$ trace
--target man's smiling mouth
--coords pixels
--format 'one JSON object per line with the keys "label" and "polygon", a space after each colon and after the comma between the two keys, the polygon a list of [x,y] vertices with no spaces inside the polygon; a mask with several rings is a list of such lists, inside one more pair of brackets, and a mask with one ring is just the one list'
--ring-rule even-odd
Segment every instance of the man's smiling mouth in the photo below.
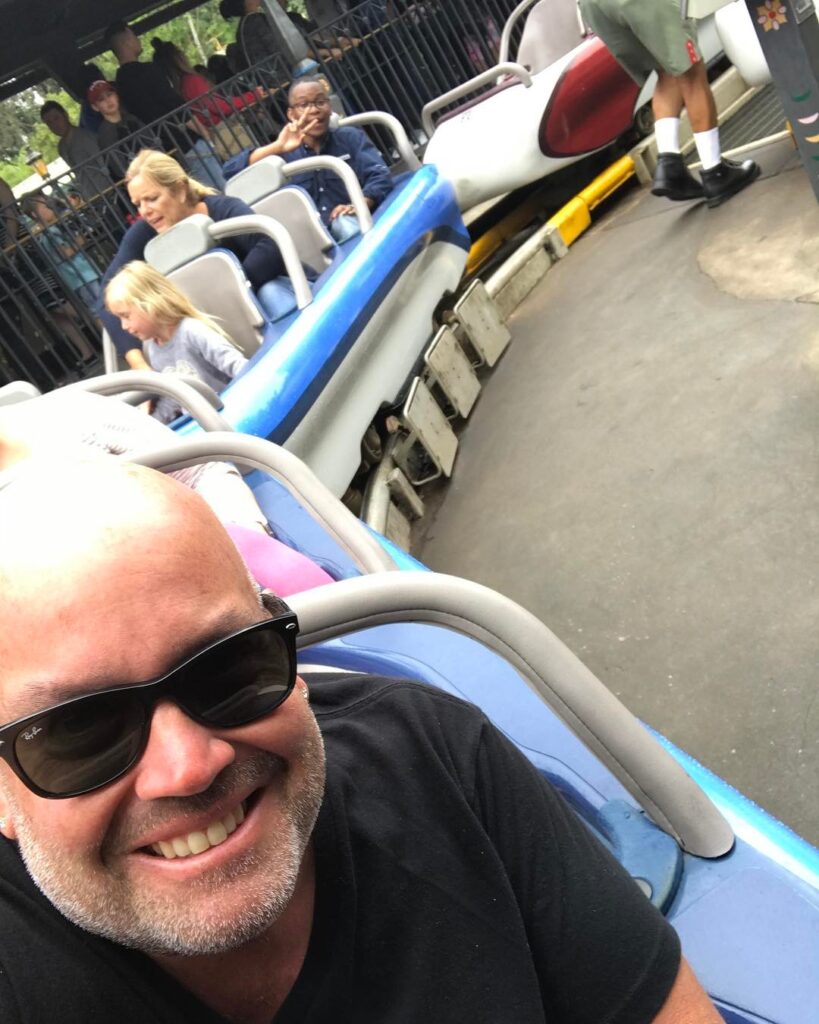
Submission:
{"label": "man's smiling mouth", "polygon": [[246,808],[244,800],[234,809],[202,830],[198,830],[154,843],[148,848],[153,854],[168,859],[184,858],[203,853],[212,847],[221,844],[244,821]]}

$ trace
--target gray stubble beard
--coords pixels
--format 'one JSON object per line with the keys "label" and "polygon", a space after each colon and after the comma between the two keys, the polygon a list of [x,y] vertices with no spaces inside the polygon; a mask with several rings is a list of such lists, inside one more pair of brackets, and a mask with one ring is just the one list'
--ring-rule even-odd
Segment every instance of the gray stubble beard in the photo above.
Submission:
{"label": "gray stubble beard", "polygon": [[[106,867],[110,884],[95,885],[75,871],[66,874],[66,863],[58,842],[39,840],[10,793],[7,797],[20,851],[30,876],[47,899],[72,923],[111,942],[153,955],[196,956],[230,951],[258,937],[280,917],[292,899],[303,858],[322,803],[325,779],[324,743],[314,717],[310,713],[311,737],[303,752],[302,764],[304,781],[297,799],[289,799],[284,809],[291,826],[285,845],[276,851],[276,863],[254,850],[232,861],[217,879],[203,879],[185,885],[185,903],[199,891],[213,890],[212,901],[216,913],[205,919],[188,920],[180,912],[179,902],[136,890],[123,874]],[[233,882],[241,876],[248,876],[244,897],[247,909],[240,919],[227,923],[220,913],[219,881]],[[228,901],[232,898],[229,890],[223,898]]]}

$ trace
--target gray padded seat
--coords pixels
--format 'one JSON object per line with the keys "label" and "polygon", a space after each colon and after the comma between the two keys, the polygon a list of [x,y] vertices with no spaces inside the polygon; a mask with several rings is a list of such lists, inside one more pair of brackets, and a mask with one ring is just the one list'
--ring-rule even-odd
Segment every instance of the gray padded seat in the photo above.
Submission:
{"label": "gray padded seat", "polygon": [[518,50],[516,60],[534,74],[543,70],[580,44],[583,38],[580,25],[576,0],[539,0],[528,13]]}
{"label": "gray padded seat", "polygon": [[312,268],[316,274],[320,274],[330,265],[335,242],[321,221],[318,211],[307,193],[298,186],[287,186],[282,169],[285,162],[274,156],[256,162],[229,180],[225,192],[248,203],[255,212],[273,217],[285,227],[291,235],[302,263]]}
{"label": "gray padded seat", "polygon": [[145,248],[145,260],[166,275],[188,296],[194,306],[216,319],[245,356],[250,357],[257,351],[261,343],[265,319],[254,297],[240,265],[232,254],[215,248],[208,230],[212,218],[198,214],[185,219],[151,240]]}

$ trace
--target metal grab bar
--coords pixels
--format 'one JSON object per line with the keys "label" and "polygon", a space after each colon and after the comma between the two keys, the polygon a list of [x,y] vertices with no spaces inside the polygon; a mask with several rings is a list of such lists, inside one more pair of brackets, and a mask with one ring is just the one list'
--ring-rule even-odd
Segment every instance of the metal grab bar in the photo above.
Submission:
{"label": "metal grab bar", "polygon": [[434,132],[433,113],[468,94],[483,85],[496,80],[499,76],[510,75],[519,79],[527,88],[531,86],[532,80],[530,73],[522,65],[512,62],[498,64],[450,90],[427,103],[421,111],[422,125],[429,138]]}
{"label": "metal grab bar", "polygon": [[339,127],[349,126],[354,127],[370,124],[375,124],[387,130],[390,135],[401,158],[410,170],[416,170],[422,166],[402,124],[395,116],[383,111],[369,111],[335,119],[336,115],[331,115],[331,130],[334,123]]}
{"label": "metal grab bar", "polygon": [[286,271],[293,286],[298,308],[303,309],[312,302],[312,293],[292,237],[287,229],[274,218],[259,214],[248,214],[213,223],[208,226],[209,233],[215,242],[227,237],[248,233],[257,233],[264,234],[275,242],[282,256]]}
{"label": "metal grab bar", "polygon": [[298,615],[301,631],[297,643],[300,648],[377,625],[406,620],[442,626],[476,639],[506,659],[529,685],[609,769],[648,812],[658,826],[673,836],[686,852],[713,859],[729,852],[735,842],[731,827],[705,793],[635,717],[546,626],[516,603],[489,589],[466,580],[424,572],[403,572],[350,579],[288,597],[288,603]]}
{"label": "metal grab bar", "polygon": [[300,459],[287,450],[264,439],[230,431],[225,433],[215,432],[200,436],[186,437],[171,445],[129,456],[127,460],[164,471],[173,471],[210,461],[229,461],[240,467],[259,470],[278,479],[313,518],[353,560],[363,572],[382,574],[389,571],[391,579],[397,578],[396,565],[366,527],[338,500]]}
{"label": "metal grab bar", "polygon": [[509,16],[504,26],[501,36],[499,47],[498,63],[503,63],[509,61],[509,48],[511,40],[511,34],[515,25],[521,16],[527,9],[539,1],[537,0],[522,0]]}
{"label": "metal grab bar", "polygon": [[81,390],[109,396],[137,391],[166,396],[172,398],[206,431],[231,431],[231,427],[216,409],[221,408],[221,401],[214,391],[203,381],[189,377],[178,377],[173,375],[141,370],[126,370],[91,378],[68,385],[61,390]]}
{"label": "metal grab bar", "polygon": [[346,188],[348,195],[356,213],[362,235],[371,229],[373,224],[371,212],[362,190],[358,177],[348,164],[337,157],[318,155],[304,158],[284,164],[281,170],[284,177],[289,180],[299,174],[322,169],[331,171],[341,178]]}

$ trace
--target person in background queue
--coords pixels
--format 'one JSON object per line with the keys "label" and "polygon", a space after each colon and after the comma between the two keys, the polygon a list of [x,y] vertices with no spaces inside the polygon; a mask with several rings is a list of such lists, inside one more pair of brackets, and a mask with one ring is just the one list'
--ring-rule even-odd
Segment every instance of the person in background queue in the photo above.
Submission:
{"label": "person in background queue", "polygon": [[[115,82],[123,106],[146,125],[169,116],[183,106],[185,100],[172,86],[161,70],[152,63],[139,61],[143,44],[138,36],[125,22],[115,22],[106,29],[104,41],[111,49],[119,64]],[[167,123],[154,129],[163,140],[163,148],[177,151],[191,174],[217,189],[223,189],[225,184],[220,167],[205,137],[205,131],[194,118],[182,111],[176,123]]]}
{"label": "person in background queue", "polygon": [[97,137],[90,132],[73,124],[64,108],[54,100],[45,102],[40,110],[40,118],[53,134],[59,138],[58,153],[74,173],[77,187],[85,201],[110,188],[112,182],[103,167]]}

